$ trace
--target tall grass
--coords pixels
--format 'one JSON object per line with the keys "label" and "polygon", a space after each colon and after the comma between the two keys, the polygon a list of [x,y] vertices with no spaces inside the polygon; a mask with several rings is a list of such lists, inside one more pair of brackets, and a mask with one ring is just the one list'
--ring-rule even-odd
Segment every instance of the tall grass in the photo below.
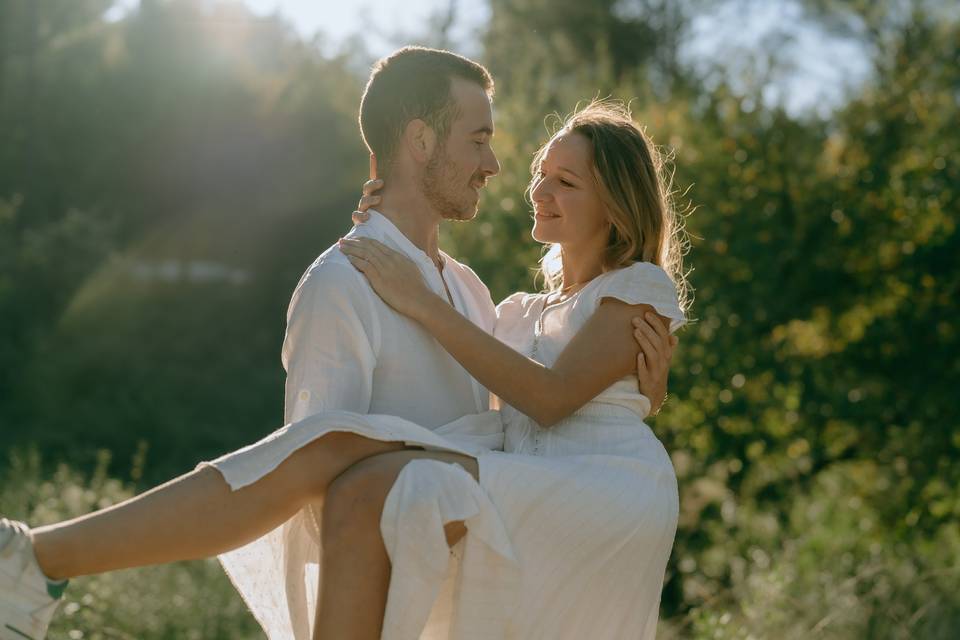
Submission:
{"label": "tall grass", "polygon": [[711,552],[730,567],[730,588],[713,594],[683,616],[662,622],[660,639],[699,638],[721,640],[796,640],[813,638],[828,640],[946,640],[960,637],[960,527],[956,522],[928,534],[906,529],[892,531],[876,507],[883,490],[883,469],[878,464],[862,463],[839,464],[819,474],[808,492],[799,492],[780,514],[763,513],[754,506],[741,506],[725,531],[710,531],[715,542]]}
{"label": "tall grass", "polygon": [[[50,631],[49,638],[77,640],[231,640],[260,639],[264,636],[215,559],[185,562],[78,578],[72,581]],[[96,470],[87,477],[62,464],[51,474],[45,473],[37,453],[14,454],[0,477],[0,515],[24,520],[34,526],[46,524],[73,517],[115,504],[135,494],[131,484],[106,476],[109,454],[101,454]],[[135,462],[132,477],[138,477],[140,462]]]}
{"label": "tall grass", "polygon": [[[729,568],[729,586],[704,596],[697,606],[661,622],[659,638],[669,640],[685,638],[721,640],[865,639],[874,640],[945,640],[960,637],[960,525],[946,526],[928,538],[884,529],[880,515],[862,496],[876,480],[877,468],[864,469],[862,464],[836,467],[820,474],[813,486],[778,514],[765,513],[755,506],[741,505],[724,528],[709,531],[714,546],[683,576],[684,584],[696,585],[699,571],[711,571],[708,562],[719,562]],[[264,638],[262,633],[214,559],[124,571],[73,580],[49,637],[74,640],[245,639]],[[116,503],[134,495],[133,482],[123,482],[106,474],[110,454],[102,453],[95,471],[87,476],[64,465],[47,474],[36,452],[13,454],[0,477],[0,514],[39,525],[81,515]],[[131,478],[141,477],[143,459],[134,460]]]}

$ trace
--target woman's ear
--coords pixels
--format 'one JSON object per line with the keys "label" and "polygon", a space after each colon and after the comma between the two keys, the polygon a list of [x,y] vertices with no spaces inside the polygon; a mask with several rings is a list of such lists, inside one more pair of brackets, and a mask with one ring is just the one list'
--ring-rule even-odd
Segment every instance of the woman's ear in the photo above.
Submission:
{"label": "woman's ear", "polygon": [[404,144],[410,154],[418,163],[426,164],[432,155],[436,142],[436,136],[433,130],[427,123],[420,119],[413,119],[405,126],[403,137]]}

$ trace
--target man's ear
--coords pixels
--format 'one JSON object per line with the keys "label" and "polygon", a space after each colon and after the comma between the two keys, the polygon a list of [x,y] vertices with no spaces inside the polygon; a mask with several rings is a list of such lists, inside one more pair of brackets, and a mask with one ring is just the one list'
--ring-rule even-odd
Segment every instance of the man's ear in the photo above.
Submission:
{"label": "man's ear", "polygon": [[403,141],[408,151],[414,159],[419,163],[426,164],[432,155],[436,142],[436,135],[434,131],[427,123],[420,119],[413,119],[405,126],[403,137]]}

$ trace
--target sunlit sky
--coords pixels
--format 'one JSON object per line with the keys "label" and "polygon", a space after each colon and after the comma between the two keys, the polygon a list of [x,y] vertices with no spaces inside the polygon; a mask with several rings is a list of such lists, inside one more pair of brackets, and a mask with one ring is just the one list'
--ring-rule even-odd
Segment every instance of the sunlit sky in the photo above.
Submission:
{"label": "sunlit sky", "polygon": [[[415,37],[424,31],[424,25],[433,13],[447,10],[451,4],[448,0],[291,0],[243,0],[255,13],[266,14],[278,12],[289,20],[301,34],[308,37],[320,32],[334,47],[355,33],[365,32],[367,44],[373,54],[383,55],[395,49],[404,36]],[[476,33],[490,15],[486,2],[475,0],[466,1],[458,0],[453,5],[456,11],[452,34],[454,41],[464,42],[465,54],[478,53]]]}
{"label": "sunlit sky", "polygon": [[[858,85],[869,73],[869,65],[865,53],[858,44],[835,35],[826,34],[805,20],[797,3],[792,0],[760,3],[743,0],[721,4],[722,10],[703,14],[695,20],[687,54],[694,63],[702,65],[718,60],[741,70],[750,69],[762,77],[763,62],[757,60],[761,43],[775,43],[789,68],[765,89],[765,100],[783,103],[794,113],[812,109],[824,110],[838,102],[844,89]],[[449,9],[452,0],[265,0],[244,0],[245,4],[259,15],[281,14],[305,39],[319,36],[318,42],[326,53],[335,53],[346,45],[350,37],[363,32],[366,49],[374,56],[383,55],[424,33],[430,16]],[[451,36],[457,51],[467,55],[479,55],[481,51],[477,35],[489,17],[488,5],[482,0],[453,0],[455,15]],[[118,0],[107,16],[117,19],[137,4],[138,0]]]}

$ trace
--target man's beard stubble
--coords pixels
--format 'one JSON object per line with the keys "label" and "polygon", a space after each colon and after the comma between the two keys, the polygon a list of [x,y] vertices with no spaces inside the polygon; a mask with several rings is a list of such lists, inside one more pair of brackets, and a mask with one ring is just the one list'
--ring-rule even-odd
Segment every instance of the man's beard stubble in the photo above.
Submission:
{"label": "man's beard stubble", "polygon": [[456,183],[460,178],[450,169],[452,164],[448,161],[444,145],[436,148],[425,168],[421,186],[425,197],[444,219],[458,221],[467,221],[473,219],[477,212],[477,203],[464,197],[458,200],[456,193],[458,191]]}

